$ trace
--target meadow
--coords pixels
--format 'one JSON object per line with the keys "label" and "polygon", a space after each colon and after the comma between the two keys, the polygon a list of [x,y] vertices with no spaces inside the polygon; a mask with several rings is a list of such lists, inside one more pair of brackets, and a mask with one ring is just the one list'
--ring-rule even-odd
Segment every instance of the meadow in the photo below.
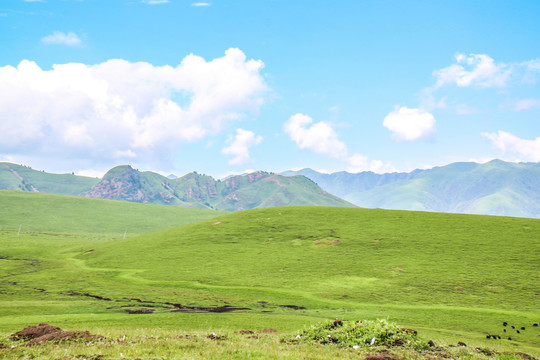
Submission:
{"label": "meadow", "polygon": [[[540,220],[519,218],[363,209],[314,207],[288,207],[259,209],[234,213],[0,190],[0,343],[12,344],[8,335],[27,326],[46,322],[67,329],[86,329],[115,341],[95,344],[77,343],[68,347],[50,344],[37,348],[0,349],[0,356],[47,358],[75,358],[79,355],[114,357],[158,358],[359,358],[358,351],[314,344],[287,344],[279,340],[307,326],[329,319],[362,320],[385,319],[416,330],[423,337],[443,346],[463,342],[473,349],[492,349],[503,354],[518,351],[540,355],[540,330],[532,324],[540,322],[539,299]],[[239,330],[259,331],[270,327],[280,334],[240,335]],[[451,357],[472,357],[461,348],[453,348]],[[427,358],[405,350],[403,358]],[[501,340],[486,339],[487,334],[500,334]],[[222,334],[220,340],[207,337],[211,333]]]}

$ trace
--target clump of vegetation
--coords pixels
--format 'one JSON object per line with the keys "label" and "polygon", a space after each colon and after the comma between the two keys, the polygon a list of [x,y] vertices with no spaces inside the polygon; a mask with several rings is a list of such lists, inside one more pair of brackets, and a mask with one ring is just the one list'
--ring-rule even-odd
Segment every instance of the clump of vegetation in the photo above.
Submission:
{"label": "clump of vegetation", "polygon": [[409,329],[401,328],[396,324],[382,319],[380,320],[370,321],[366,320],[352,321],[338,320],[322,322],[311,326],[299,332],[292,338],[288,338],[282,339],[288,343],[308,343],[331,344],[348,347],[387,346],[400,346],[413,348],[419,350],[429,348],[428,342],[420,338],[415,330]]}

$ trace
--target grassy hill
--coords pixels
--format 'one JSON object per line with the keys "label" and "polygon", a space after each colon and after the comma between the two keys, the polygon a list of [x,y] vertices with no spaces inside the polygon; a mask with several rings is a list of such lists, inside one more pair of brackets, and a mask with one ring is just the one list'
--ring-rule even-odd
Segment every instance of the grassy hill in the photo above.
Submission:
{"label": "grassy hill", "polygon": [[29,167],[4,162],[0,162],[0,189],[5,190],[16,190],[40,192],[61,194],[68,195],[82,195],[88,191],[92,186],[98,183],[99,179],[73,175],[74,174],[52,174],[41,171],[34,170]]}
{"label": "grassy hill", "polygon": [[309,205],[314,206],[336,206],[353,207],[354,205],[326,192],[304,176],[287,177],[270,173],[260,172],[239,176],[230,177],[222,181],[216,180],[211,177],[193,172],[177,179],[170,179],[152,172],[140,172],[129,166],[119,166],[110,170],[99,183],[95,184],[86,195],[91,197],[121,200],[135,202],[197,207],[231,211],[237,211],[256,208],[279,206]]}
{"label": "grassy hill", "polygon": [[361,207],[480,214],[540,218],[540,163],[509,163],[498,160],[494,160],[485,164],[469,163],[455,163],[426,170],[416,170],[410,173],[375,174],[371,172],[365,172],[354,174],[343,172],[331,174],[321,174],[307,168],[296,172],[285,172],[284,175],[302,174],[310,178],[324,189]]}
{"label": "grassy hill", "polygon": [[[52,322],[60,326],[84,326],[91,329],[124,329],[145,328],[206,330],[210,329],[273,328],[286,332],[323,319],[366,319],[385,318],[419,330],[420,334],[442,343],[464,341],[469,344],[538,353],[540,332],[531,325],[540,321],[538,306],[538,260],[540,253],[540,220],[531,219],[383,210],[314,207],[266,208],[227,214],[212,218],[217,213],[211,211],[17,192],[0,192],[4,212],[0,218],[0,332],[40,322]],[[503,333],[503,321],[528,328],[520,333]],[[486,334],[499,334],[513,339],[487,340]],[[20,233],[18,225],[28,218],[34,219],[32,228],[25,221]],[[127,220],[129,224],[127,239],[122,239]],[[176,221],[184,226],[169,228]],[[167,211],[185,211],[174,214]]]}

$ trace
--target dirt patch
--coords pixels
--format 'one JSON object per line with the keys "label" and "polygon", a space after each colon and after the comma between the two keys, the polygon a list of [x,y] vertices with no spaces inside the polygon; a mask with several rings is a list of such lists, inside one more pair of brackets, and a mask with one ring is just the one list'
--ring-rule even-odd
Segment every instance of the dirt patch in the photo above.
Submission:
{"label": "dirt patch", "polygon": [[533,360],[536,359],[532,356],[528,354],[519,352],[516,352],[515,355],[519,356],[526,360]]}
{"label": "dirt patch", "polygon": [[412,329],[404,328],[400,328],[401,332],[408,334],[418,335],[416,334],[418,334],[416,330]]}
{"label": "dirt patch", "polygon": [[241,329],[242,330],[238,330],[234,332],[237,334],[245,335],[254,334],[254,331]]}
{"label": "dirt patch", "polygon": [[215,333],[213,333],[206,336],[206,337],[211,340],[227,340],[227,337],[224,335],[219,335]]}
{"label": "dirt patch", "polygon": [[404,360],[404,359],[391,355],[387,353],[371,353],[373,354],[369,354],[363,359],[366,360]]}
{"label": "dirt patch", "polygon": [[90,334],[89,331],[80,331],[76,330],[68,331],[63,331],[59,327],[43,323],[41,324],[28,326],[22,330],[10,335],[10,338],[14,340],[19,340],[30,341],[24,345],[27,346],[33,345],[51,341],[56,342],[74,340],[88,340],[105,338],[103,336]]}
{"label": "dirt patch", "polygon": [[47,342],[57,342],[75,340],[87,340],[102,339],[104,336],[90,334],[89,331],[80,331],[77,330],[73,331],[60,331],[52,333],[47,334],[29,341],[25,346],[29,346]]}
{"label": "dirt patch", "polygon": [[31,340],[42,336],[61,331],[59,327],[54,326],[44,323],[37,325],[32,325],[27,327],[22,330],[10,335],[10,338],[14,340]]}
{"label": "dirt patch", "polygon": [[278,333],[278,331],[274,329],[270,328],[266,328],[268,329],[262,329],[257,331],[257,334],[263,334]]}

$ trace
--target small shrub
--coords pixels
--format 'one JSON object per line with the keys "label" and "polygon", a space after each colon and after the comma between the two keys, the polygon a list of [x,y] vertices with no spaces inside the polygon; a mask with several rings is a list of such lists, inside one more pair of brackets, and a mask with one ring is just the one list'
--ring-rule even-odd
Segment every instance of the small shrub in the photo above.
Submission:
{"label": "small shrub", "polygon": [[341,320],[327,321],[311,326],[300,331],[293,338],[284,338],[283,341],[289,343],[307,343],[334,344],[339,346],[354,347],[381,346],[397,346],[408,347],[416,349],[425,349],[429,348],[428,342],[418,337],[416,332],[409,329],[404,329],[395,324],[383,319],[374,321],[363,320],[357,321],[349,321]]}

